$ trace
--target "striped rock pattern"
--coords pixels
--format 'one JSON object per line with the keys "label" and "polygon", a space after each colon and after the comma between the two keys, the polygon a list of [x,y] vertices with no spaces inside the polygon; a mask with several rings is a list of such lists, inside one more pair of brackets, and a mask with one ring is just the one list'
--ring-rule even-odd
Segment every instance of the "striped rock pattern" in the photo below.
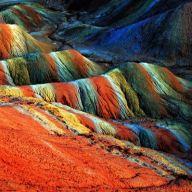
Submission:
{"label": "striped rock pattern", "polygon": [[[38,99],[1,97],[0,117],[2,123],[0,127],[1,148],[1,157],[0,164],[3,165],[0,173],[1,183],[0,190],[21,190],[25,191],[40,190],[58,190],[58,185],[60,190],[68,190],[72,191],[85,189],[89,191],[98,189],[102,190],[131,189],[133,190],[139,188],[142,190],[153,187],[166,190],[173,189],[190,189],[191,185],[187,180],[180,182],[186,185],[182,188],[174,184],[169,187],[169,183],[179,177],[188,177],[191,173],[189,168],[182,162],[174,157],[145,148],[141,148],[127,142],[121,141],[110,136],[97,135],[91,134],[88,126],[81,123],[79,117],[66,106],[56,106]],[[77,132],[82,134],[83,131],[85,136],[74,136]],[[103,178],[99,179],[98,174]],[[27,168],[30,164],[30,170]],[[10,120],[9,116],[13,116]]]}
{"label": "striped rock pattern", "polygon": [[52,22],[58,22],[58,20],[60,20],[63,15],[56,12],[50,11],[52,10],[47,9],[39,4],[31,3],[27,3],[29,4],[20,4],[12,6],[0,12],[0,23],[12,24],[16,24],[20,26],[22,28],[28,31],[33,31],[33,30],[37,31],[37,27],[38,29],[41,28],[47,22],[48,22],[50,26]]}
{"label": "striped rock pattern", "polygon": [[42,17],[37,11],[33,9],[29,6],[22,4],[18,5],[16,5],[0,12],[1,23],[14,24],[16,24],[23,27],[23,28],[28,29],[32,27],[37,27],[42,21]]}
{"label": "striped rock pattern", "polygon": [[7,59],[9,58],[21,56],[29,53],[38,52],[50,52],[53,48],[54,47],[53,45],[49,45],[45,43],[40,42],[35,39],[25,31],[18,26],[16,25],[14,25],[0,24],[0,59]]}
{"label": "striped rock pattern", "polygon": [[[191,86],[190,82],[185,81],[173,75],[170,71],[165,68],[156,66],[151,64],[141,63],[128,63],[105,74],[100,76],[78,80],[66,83],[54,83],[25,86],[7,86],[5,85],[0,87],[0,94],[3,95],[21,97],[34,97],[41,98],[48,102],[58,102],[70,106],[70,111],[73,111],[81,122],[89,128],[80,130],[76,127],[76,132],[83,134],[94,132],[113,136],[113,137],[131,142],[136,145],[146,147],[171,153],[184,157],[191,158],[190,154],[192,145],[191,141],[192,129],[189,124],[186,125],[178,122],[160,121],[153,121],[130,123],[127,119],[135,117],[145,117],[147,116],[155,118],[175,116],[191,121],[191,101],[190,96]],[[71,56],[79,56],[75,59],[69,61],[72,63],[78,58],[84,59],[91,65],[86,65],[87,63],[80,62],[82,67],[85,65],[84,69],[88,66],[92,68],[93,65],[98,66],[85,58],[76,51],[71,50],[69,51],[59,52],[53,53]],[[116,122],[106,119],[120,119],[125,120],[122,122]],[[99,116],[107,120],[101,119],[91,115],[92,114]],[[81,74],[81,70],[77,70],[78,74]],[[12,76],[8,76],[11,80],[13,82]],[[146,87],[141,83],[145,81]],[[75,109],[82,110],[77,112]],[[10,65],[13,64],[7,60]],[[67,72],[64,73],[67,77]],[[42,57],[44,55],[38,54]],[[18,62],[14,65],[17,66]],[[98,69],[95,67],[92,69]],[[99,72],[99,70],[94,72]]]}
{"label": "striped rock pattern", "polygon": [[102,75],[94,77],[82,79],[65,83],[52,83],[24,86],[1,86],[0,93],[4,95],[36,97],[41,98],[49,102],[59,102],[79,110],[100,116],[107,119],[126,119],[130,117],[139,117],[146,116],[156,118],[176,116],[179,118],[190,121],[192,116],[191,105],[191,94],[192,87],[191,82],[176,77],[175,75],[165,68],[145,63],[127,63]]}
{"label": "striped rock pattern", "polygon": [[[3,9],[0,13],[0,42],[0,163],[0,190],[5,191],[115,191],[178,191],[182,192],[191,191],[192,187],[191,179],[192,175],[192,129],[191,125],[192,113],[192,83],[176,76],[166,68],[157,66],[156,63],[130,62],[120,64],[115,68],[109,68],[104,64],[98,64],[88,59],[73,49],[53,52],[55,46],[36,40],[34,33],[29,34],[29,32],[44,30],[45,25],[51,26],[62,21],[62,13],[52,11],[39,4],[25,3]],[[146,1],[137,12],[138,19],[142,19],[142,12],[146,12],[146,16],[150,11],[149,6],[154,12],[158,8],[159,2]],[[114,14],[110,16],[112,20],[130,3],[123,1],[122,7],[114,10]],[[103,17],[104,21],[99,17],[92,21],[99,24],[108,22],[110,18]],[[78,34],[71,30],[74,36],[83,38],[89,35],[88,31],[84,34]],[[71,1],[68,5],[73,8],[75,1]],[[41,1],[51,5],[53,1]],[[103,28],[95,27],[94,31],[99,31]],[[115,5],[117,1],[112,1],[111,5]],[[64,0],[57,3],[66,3]],[[95,4],[94,0],[89,6]],[[159,9],[160,13],[165,9]],[[98,6],[102,4],[98,2]]]}
{"label": "striped rock pattern", "polygon": [[0,85],[24,85],[45,83],[52,82],[64,82],[71,81],[76,79],[88,77],[100,74],[104,72],[104,68],[89,60],[82,55],[78,52],[74,50],[68,50],[64,51],[54,52],[48,53],[39,53],[27,54],[26,56],[9,59],[0,61],[0,67],[1,71],[0,76]]}

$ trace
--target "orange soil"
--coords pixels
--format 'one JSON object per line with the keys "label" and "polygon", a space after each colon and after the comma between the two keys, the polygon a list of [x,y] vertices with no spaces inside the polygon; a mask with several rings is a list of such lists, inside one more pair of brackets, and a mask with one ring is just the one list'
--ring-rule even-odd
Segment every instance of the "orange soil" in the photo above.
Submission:
{"label": "orange soil", "polygon": [[101,116],[102,116],[107,119],[109,119],[113,117],[117,120],[120,116],[120,107],[119,105],[117,96],[110,83],[105,77],[100,76],[98,77],[94,77],[90,79],[91,82],[94,88],[96,93],[99,93],[97,94],[98,100],[98,104],[100,111]]}
{"label": "orange soil", "polygon": [[9,27],[9,25],[1,24],[0,25],[0,42],[4,42],[0,44],[0,46],[1,54],[0,52],[1,58],[9,58],[11,49],[11,47],[13,39],[12,33]]}
{"label": "orange soil", "polygon": [[72,56],[71,55],[72,64],[73,62],[78,71],[80,71],[80,72],[83,76],[87,76],[88,70],[88,69],[84,63],[85,63],[85,59],[78,51],[74,50],[70,49],[72,50],[68,50],[68,51]]}
{"label": "orange soil", "polygon": [[66,83],[54,83],[53,85],[55,90],[56,100],[56,101],[64,104],[69,106],[73,108],[78,108],[77,104],[78,104],[79,100],[78,102],[77,94],[78,94],[76,87],[72,84]]}
{"label": "orange soil", "polygon": [[[40,124],[31,117],[22,113],[10,106],[5,106],[0,108],[0,170],[0,190],[4,191],[8,190],[29,191],[86,191],[114,191],[118,189],[120,191],[131,191],[137,188],[141,189],[139,191],[147,190],[152,187],[163,186],[158,189],[164,189],[168,191],[169,187],[167,179],[159,176],[151,170],[140,166],[120,157],[111,154],[106,152],[99,147],[99,145],[91,145],[87,139],[79,136],[72,135],[69,131],[68,136],[63,136],[61,137],[49,134]],[[191,189],[192,185],[187,181],[180,181],[185,183],[185,187],[186,191]],[[181,185],[171,184],[171,189],[182,189]],[[157,187],[152,191],[158,191]],[[49,119],[53,122],[53,119]]]}
{"label": "orange soil", "polygon": [[12,106],[1,106],[0,109],[0,180],[0,190],[5,191],[9,190],[26,191],[107,191],[136,191],[147,191],[151,189],[153,191],[167,191],[171,190],[180,191],[191,191],[192,185],[188,180],[170,184],[167,179],[158,175],[153,170],[142,167],[123,158],[107,152],[101,148],[99,144],[92,145],[87,138],[74,135],[55,119],[36,107],[31,107],[44,115],[59,128],[64,129],[67,136],[58,136],[50,134],[39,121],[30,116],[20,112]]}
{"label": "orange soil", "polygon": [[159,176],[152,171],[137,165],[119,157],[108,154],[97,146],[91,146],[89,142],[82,137],[75,136],[61,137],[51,135],[37,122],[29,116],[23,114],[11,107],[0,107],[0,114],[1,121],[0,126],[0,180],[0,189],[4,191],[14,189],[28,191],[37,190],[35,189],[50,191],[64,189],[77,189],[110,188],[108,189],[131,187],[143,187],[158,186],[167,184],[167,180]]}
{"label": "orange soil", "polygon": [[35,96],[34,92],[30,86],[20,86],[20,90],[21,90],[24,96],[29,97],[35,97]]}

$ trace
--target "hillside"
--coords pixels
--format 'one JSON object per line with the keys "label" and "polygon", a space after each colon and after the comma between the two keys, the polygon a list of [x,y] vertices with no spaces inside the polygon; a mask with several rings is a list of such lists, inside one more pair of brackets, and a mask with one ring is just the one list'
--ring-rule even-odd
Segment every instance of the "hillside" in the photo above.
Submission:
{"label": "hillside", "polygon": [[168,2],[164,0],[157,1],[97,0],[90,1],[42,0],[13,0],[0,2],[0,155],[0,191],[137,191],[192,192],[192,118],[191,39],[192,33],[190,29],[192,20],[190,1],[172,0]]}

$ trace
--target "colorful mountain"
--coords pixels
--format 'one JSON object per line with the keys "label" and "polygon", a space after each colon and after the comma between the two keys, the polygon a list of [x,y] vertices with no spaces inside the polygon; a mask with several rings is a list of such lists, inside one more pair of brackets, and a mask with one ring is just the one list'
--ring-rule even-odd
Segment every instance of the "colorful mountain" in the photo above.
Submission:
{"label": "colorful mountain", "polygon": [[143,192],[152,191],[156,192],[165,191],[192,192],[192,84],[190,77],[191,63],[190,59],[191,35],[190,28],[191,22],[190,1],[172,0],[168,2],[164,0],[153,1],[113,0],[73,1],[61,0],[13,0],[7,1],[1,0],[0,5],[0,132],[0,191],[139,191]]}

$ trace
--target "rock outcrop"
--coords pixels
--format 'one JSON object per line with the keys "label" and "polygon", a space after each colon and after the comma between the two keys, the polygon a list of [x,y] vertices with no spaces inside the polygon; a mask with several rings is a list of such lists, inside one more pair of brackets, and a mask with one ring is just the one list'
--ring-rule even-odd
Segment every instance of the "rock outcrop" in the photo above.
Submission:
{"label": "rock outcrop", "polygon": [[[23,1],[0,2],[0,132],[0,190],[5,191],[129,191],[163,191],[167,192],[171,191],[190,192],[192,188],[192,125],[192,82],[180,77],[189,77],[182,71],[189,73],[191,69],[190,12],[191,3],[187,1],[123,1],[110,0],[102,1],[67,1],[63,0],[47,1]],[[180,75],[176,76],[175,71]]]}

